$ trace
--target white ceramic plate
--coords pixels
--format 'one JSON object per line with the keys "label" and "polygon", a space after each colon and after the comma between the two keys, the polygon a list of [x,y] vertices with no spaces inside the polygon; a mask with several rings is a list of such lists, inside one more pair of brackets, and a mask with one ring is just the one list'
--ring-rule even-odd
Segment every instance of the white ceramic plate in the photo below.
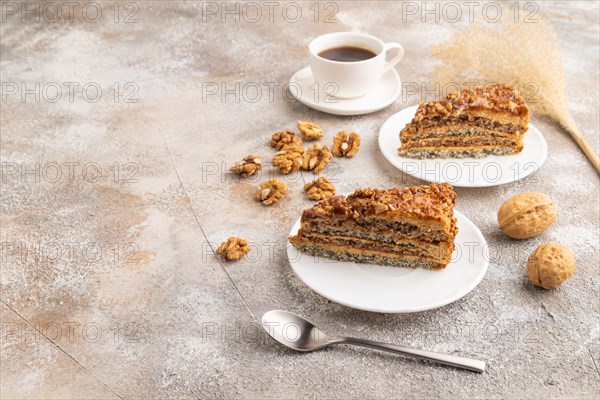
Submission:
{"label": "white ceramic plate", "polygon": [[385,158],[398,169],[410,175],[429,182],[447,182],[459,187],[483,187],[500,185],[517,181],[539,170],[547,157],[547,144],[541,132],[531,124],[524,137],[524,149],[518,154],[501,156],[493,155],[480,159],[471,158],[457,159],[415,159],[399,157],[397,150],[400,146],[399,133],[414,116],[417,106],[413,106],[405,109],[391,116],[381,127],[379,137],[379,147]]}
{"label": "white ceramic plate", "polygon": [[289,90],[294,97],[307,106],[326,113],[337,115],[357,115],[366,114],[381,110],[389,105],[397,99],[401,91],[401,81],[395,69],[392,69],[384,74],[376,86],[368,93],[361,97],[353,99],[339,99],[325,93],[321,87],[313,80],[310,67],[305,67],[292,76],[289,83]]}
{"label": "white ceramic plate", "polygon": [[[294,246],[288,243],[287,251],[290,264],[297,276],[309,287],[322,296],[341,304],[361,310],[385,313],[405,313],[422,311],[437,308],[456,301],[474,289],[482,279],[487,271],[489,256],[487,243],[480,231],[466,216],[455,210],[459,232],[455,241],[456,246],[451,263],[443,270],[436,271],[432,270],[391,267],[338,261],[320,257],[316,257],[299,252]],[[300,227],[299,219],[291,229],[290,235],[295,235]]]}

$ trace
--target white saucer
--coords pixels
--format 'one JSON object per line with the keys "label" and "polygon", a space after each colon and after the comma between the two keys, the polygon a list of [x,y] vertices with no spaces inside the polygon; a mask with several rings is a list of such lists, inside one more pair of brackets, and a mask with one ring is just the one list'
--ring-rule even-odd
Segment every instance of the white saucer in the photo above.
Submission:
{"label": "white saucer", "polygon": [[379,147],[385,158],[395,167],[408,174],[429,182],[447,182],[458,187],[484,187],[500,185],[517,181],[539,170],[547,156],[547,144],[541,132],[531,124],[524,137],[524,149],[518,154],[501,156],[493,155],[480,159],[471,158],[457,159],[443,159],[439,158],[429,159],[415,159],[399,157],[397,150],[400,146],[399,133],[414,116],[418,106],[413,106],[404,109],[390,117],[381,127],[379,137]]}
{"label": "white saucer", "polygon": [[[385,313],[405,313],[422,311],[437,308],[456,301],[474,289],[484,277],[488,267],[489,254],[487,244],[479,229],[463,214],[455,210],[459,232],[455,240],[456,248],[453,254],[451,263],[444,269],[439,271],[381,266],[338,261],[325,258],[311,256],[300,252],[288,242],[287,253],[290,264],[297,276],[309,287],[320,295],[343,305],[362,310]],[[300,227],[299,219],[291,229],[290,235],[295,235]]]}
{"label": "white saucer", "polygon": [[401,91],[401,81],[399,76],[395,69],[392,69],[383,75],[375,87],[368,93],[362,97],[351,99],[338,99],[324,92],[322,87],[315,83],[313,79],[310,67],[305,67],[293,75],[289,82],[289,89],[292,95],[302,103],[311,108],[327,113],[337,115],[357,115],[366,114],[381,110],[389,105],[397,99]]}

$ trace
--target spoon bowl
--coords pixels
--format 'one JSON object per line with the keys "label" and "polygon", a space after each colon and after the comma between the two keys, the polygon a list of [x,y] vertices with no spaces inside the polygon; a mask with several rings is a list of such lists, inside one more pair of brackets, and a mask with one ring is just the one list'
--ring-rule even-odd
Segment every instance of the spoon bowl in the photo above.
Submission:
{"label": "spoon bowl", "polygon": [[281,310],[271,310],[264,314],[262,318],[262,324],[267,333],[277,341],[282,344],[295,350],[305,352],[313,351],[324,347],[333,343],[328,335],[319,329],[313,324],[305,319],[295,314]]}

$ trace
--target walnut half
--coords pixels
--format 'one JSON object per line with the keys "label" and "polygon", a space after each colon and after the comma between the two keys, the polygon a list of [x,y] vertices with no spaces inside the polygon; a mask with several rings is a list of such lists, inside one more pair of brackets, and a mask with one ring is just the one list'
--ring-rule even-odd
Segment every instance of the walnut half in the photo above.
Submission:
{"label": "walnut half", "polygon": [[323,135],[323,131],[321,127],[311,122],[307,121],[302,121],[298,120],[297,123],[298,128],[301,133],[306,140],[313,140],[321,138]]}
{"label": "walnut half", "polygon": [[282,174],[287,174],[298,171],[302,165],[303,160],[304,148],[298,145],[287,145],[275,154],[272,164],[279,169]]}
{"label": "walnut half", "polygon": [[277,179],[269,179],[271,180],[262,183],[259,190],[256,194],[256,198],[260,201],[265,205],[270,205],[280,200],[287,192],[288,188],[286,183],[282,182]]}
{"label": "walnut half", "polygon": [[304,189],[309,199],[318,201],[328,199],[335,195],[336,191],[334,186],[326,177],[321,177],[316,180],[305,185]]}
{"label": "walnut half", "polygon": [[285,130],[287,131],[280,131],[273,134],[270,141],[270,146],[277,150],[281,150],[284,146],[289,145],[302,145],[302,139],[293,132]]}
{"label": "walnut half", "polygon": [[223,242],[216,251],[217,254],[223,254],[223,258],[228,261],[234,261],[239,259],[251,250],[247,240],[237,237],[229,237],[226,242]]}
{"label": "walnut half", "polygon": [[340,157],[344,157],[344,156],[349,158],[353,156],[358,152],[360,144],[360,137],[357,133],[353,132],[349,134],[345,131],[341,131],[334,137],[332,150],[334,155]]}
{"label": "walnut half", "polygon": [[236,162],[233,166],[229,168],[229,170],[243,177],[247,177],[253,175],[262,168],[261,158],[253,155],[249,155],[239,162]]}
{"label": "walnut half", "polygon": [[310,146],[304,155],[303,161],[302,168],[306,170],[311,170],[315,173],[319,173],[323,170],[330,160],[332,156],[331,152],[327,146],[321,147],[320,143],[315,143]]}

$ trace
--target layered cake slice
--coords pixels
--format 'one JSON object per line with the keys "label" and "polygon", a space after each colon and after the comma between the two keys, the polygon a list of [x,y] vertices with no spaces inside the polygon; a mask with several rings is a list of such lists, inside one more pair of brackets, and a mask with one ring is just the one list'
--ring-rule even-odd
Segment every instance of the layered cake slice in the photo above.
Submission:
{"label": "layered cake slice", "polygon": [[358,189],[349,196],[336,196],[320,202],[313,207],[304,211],[301,218],[301,226],[297,234],[288,239],[301,252],[341,260],[401,267],[437,269],[443,269],[450,261],[454,246],[454,239],[457,233],[456,220],[453,216],[456,195],[451,185],[446,183],[404,188],[380,189]]}
{"label": "layered cake slice", "polygon": [[399,156],[411,158],[461,158],[470,157],[481,158],[491,154],[502,155],[519,153],[523,148],[523,138],[529,123],[529,110],[522,97],[518,96],[511,87],[501,84],[496,84],[485,87],[477,87],[472,90],[463,90],[459,93],[450,93],[442,100],[420,104],[413,119],[400,133],[401,146],[398,150]]}

